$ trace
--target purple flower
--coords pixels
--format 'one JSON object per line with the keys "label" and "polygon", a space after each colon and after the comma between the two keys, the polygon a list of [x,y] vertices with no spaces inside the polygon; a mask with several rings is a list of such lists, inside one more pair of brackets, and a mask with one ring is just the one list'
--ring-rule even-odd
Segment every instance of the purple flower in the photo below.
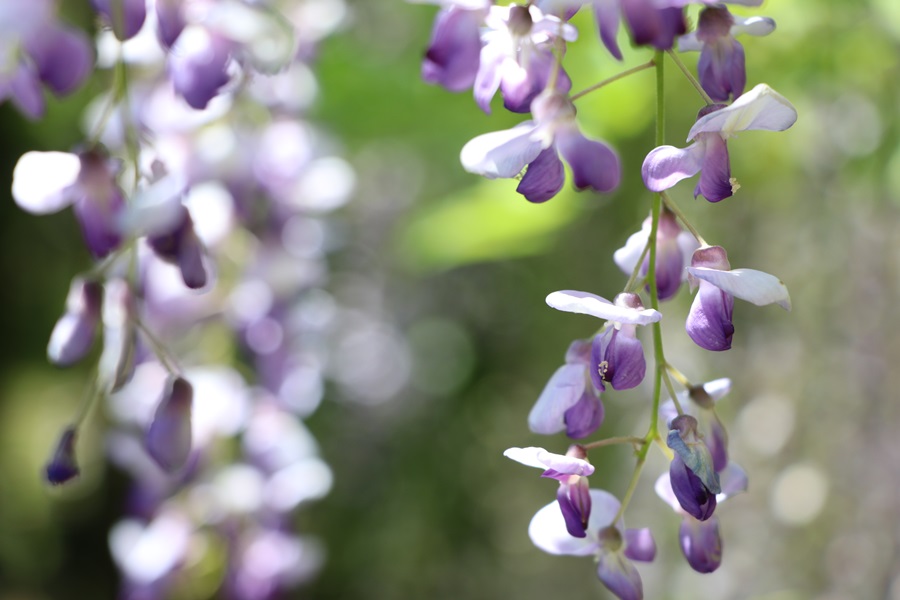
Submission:
{"label": "purple flower", "polygon": [[711,518],[716,506],[716,494],[721,492],[719,477],[713,466],[711,454],[707,446],[697,436],[697,420],[689,415],[680,415],[671,422],[666,444],[676,453],[670,465],[669,476],[675,495],[684,511],[701,521]]}
{"label": "purple flower", "polygon": [[166,48],[171,48],[185,27],[186,21],[182,5],[182,0],[155,0],[155,6],[157,21],[157,34],[161,44]]}
{"label": "purple flower", "polygon": [[[674,296],[687,276],[686,268],[690,265],[690,258],[699,245],[697,239],[690,233],[682,229],[674,215],[669,210],[662,210],[657,231],[657,250],[655,275],[659,300],[666,300]],[[643,222],[641,231],[631,235],[624,246],[616,251],[613,257],[615,262],[626,275],[631,275],[648,242],[652,223],[650,216]],[[646,276],[649,265],[649,257],[645,256],[640,272],[640,276]]]}
{"label": "purple flower", "polygon": [[617,187],[621,176],[619,158],[610,147],[601,142],[589,140],[582,135],[575,120],[575,107],[567,96],[548,90],[535,99],[531,107],[536,121],[526,121],[511,129],[481,135],[469,141],[462,149],[460,158],[465,170],[491,178],[514,178],[527,166],[527,170],[516,190],[532,202],[543,202],[555,196],[561,189],[565,180],[564,169],[559,154],[567,161],[572,169],[575,188],[580,189],[591,188],[600,192],[608,192]]}
{"label": "purple flower", "polygon": [[732,315],[734,296],[759,306],[775,303],[787,310],[791,309],[790,297],[786,286],[776,277],[760,271],[749,269],[739,269],[731,270],[724,247],[716,246],[701,248],[695,251],[688,271],[691,288],[700,286],[691,307],[686,323],[686,331],[693,341],[703,348],[712,351],[722,351],[730,348],[733,332]]}
{"label": "purple flower", "polygon": [[[722,557],[722,542],[719,529],[718,519],[715,515],[704,521],[699,521],[684,511],[673,489],[669,473],[663,473],[658,479],[655,485],[655,491],[660,498],[671,506],[676,513],[683,516],[679,531],[679,541],[684,556],[691,567],[701,573],[709,573],[714,571],[720,566]],[[743,470],[736,463],[729,463],[720,475],[722,492],[716,496],[717,503],[721,504],[728,498],[747,489],[747,477]]]}
{"label": "purple flower", "polygon": [[564,311],[587,314],[610,321],[602,332],[596,335],[592,341],[590,371],[592,382],[597,389],[604,390],[607,382],[616,390],[630,389],[638,385],[644,377],[646,366],[642,345],[636,337],[636,326],[659,321],[662,316],[658,311],[644,308],[637,294],[625,293],[617,295],[613,303],[598,296],[584,292],[572,291],[559,291],[549,294],[546,300],[551,307]]}
{"label": "purple flower", "polygon": [[687,139],[695,142],[683,150],[672,146],[661,146],[651,151],[642,164],[642,174],[645,185],[650,191],[659,192],[670,188],[680,181],[702,171],[700,180],[694,191],[695,197],[701,195],[709,201],[717,202],[732,195],[739,186],[731,176],[726,140],[740,131],[755,130],[782,131],[793,125],[797,117],[796,111],[789,101],[765,84],[760,84],[728,106],[714,105],[703,108]]}
{"label": "purple flower", "polygon": [[116,181],[118,163],[110,159],[98,150],[91,150],[78,154],[55,152],[28,152],[20,158],[15,168],[12,190],[14,199],[21,208],[34,214],[46,214],[56,212],[71,204],[82,229],[86,244],[93,254],[99,258],[104,257],[121,244],[122,239],[119,222],[124,210],[123,194]]}
{"label": "purple flower", "polygon": [[208,275],[204,264],[204,249],[194,229],[193,222],[187,209],[181,206],[175,226],[171,231],[150,237],[148,241],[156,254],[161,258],[179,267],[185,285],[192,289],[201,289],[207,284]]}
{"label": "purple flower", "polygon": [[66,302],[66,311],[56,324],[51,335],[47,351],[50,362],[60,366],[69,366],[82,359],[90,349],[96,335],[96,329],[100,319],[102,300],[102,288],[99,282],[77,278],[72,281]]}
{"label": "purple flower", "polygon": [[697,68],[701,85],[712,100],[725,103],[730,97],[737,98],[743,93],[746,82],[744,51],[740,43],[733,38],[742,32],[757,36],[769,35],[775,28],[775,22],[771,18],[763,17],[744,18],[733,16],[726,7],[719,5],[706,7],[700,14],[697,30],[679,38],[679,51],[699,50],[701,53]]}
{"label": "purple flower", "polygon": [[193,392],[191,384],[181,377],[171,377],[167,384],[146,435],[146,445],[148,453],[162,469],[169,473],[173,473],[183,468],[190,454],[192,443],[191,419]]}
{"label": "purple flower", "polygon": [[504,456],[526,465],[544,469],[542,477],[557,479],[560,483],[557,493],[557,502],[564,519],[568,533],[575,537],[585,537],[591,511],[591,497],[589,491],[588,476],[594,473],[594,468],[587,460],[586,452],[582,446],[572,445],[565,456],[551,453],[541,448],[532,447],[526,448],[511,448],[504,451]]}
{"label": "purple flower", "polygon": [[620,503],[614,496],[603,490],[593,489],[589,491],[592,509],[584,538],[569,535],[564,518],[553,502],[536,512],[529,526],[529,535],[535,545],[545,552],[558,555],[595,556],[598,562],[597,574],[602,583],[621,600],[640,600],[643,596],[641,577],[630,560],[649,562],[655,558],[656,547],[649,529],[626,530],[621,520],[611,525],[618,513]]}
{"label": "purple flower", "polygon": [[529,428],[536,433],[550,435],[563,431],[571,438],[583,438],[593,433],[602,423],[604,415],[604,407],[594,390],[588,386],[589,376],[587,372],[590,365],[590,342],[579,340],[572,343],[566,356],[566,363],[557,370],[548,382],[531,411],[528,418]]}
{"label": "purple flower", "polygon": [[[491,100],[499,87],[504,99],[504,105],[509,111],[522,113],[534,111],[533,102],[546,88],[556,67],[552,50],[555,39],[559,37],[566,41],[574,41],[578,34],[571,25],[561,23],[560,19],[552,16],[546,16],[535,6],[526,7],[517,5],[504,7],[491,7],[486,19],[488,29],[482,36],[483,46],[480,51],[479,68],[474,84],[474,94],[476,102],[484,111],[489,113]],[[555,87],[560,94],[565,94],[571,89],[571,80],[560,67]]]}
{"label": "purple flower", "polygon": [[[727,432],[715,412],[714,408],[716,403],[730,391],[731,381],[727,378],[722,378],[693,387],[678,394],[679,403],[685,413],[697,418],[701,425],[705,425],[702,439],[709,449],[711,454],[715,471],[720,473],[728,464],[727,443],[728,439]],[[670,400],[661,405],[659,412],[660,420],[668,425],[677,415],[674,402]]]}
{"label": "purple flower", "polygon": [[75,427],[68,427],[62,433],[51,461],[47,465],[45,471],[47,481],[53,485],[62,485],[78,475],[80,471],[76,462],[75,452],[76,432]]}
{"label": "purple flower", "polygon": [[223,87],[230,81],[229,66],[234,45],[229,39],[215,31],[197,26],[186,29],[181,33],[168,56],[167,71],[175,90],[192,108],[200,110],[205,109],[211,100],[221,93]]}
{"label": "purple flower", "polygon": [[91,0],[94,9],[103,16],[106,21],[110,24],[117,39],[124,40],[132,38],[140,31],[146,17],[146,0]]}
{"label": "purple flower", "polygon": [[422,77],[426,82],[440,85],[450,91],[457,92],[468,89],[474,84],[479,68],[479,57],[482,49],[481,28],[488,13],[490,2],[486,0],[475,0],[466,2],[444,2],[435,19],[430,43],[425,55],[422,66]]}

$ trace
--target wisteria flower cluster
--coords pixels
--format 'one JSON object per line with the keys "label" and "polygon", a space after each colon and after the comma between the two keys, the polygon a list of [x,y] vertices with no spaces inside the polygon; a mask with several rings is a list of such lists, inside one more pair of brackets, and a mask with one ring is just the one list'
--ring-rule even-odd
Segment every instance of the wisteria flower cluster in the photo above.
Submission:
{"label": "wisteria flower cluster", "polygon": [[[727,141],[743,131],[784,131],[798,118],[792,103],[763,82],[748,89],[744,49],[737,35],[765,36],[776,29],[772,18],[734,16],[726,4],[760,5],[762,0],[545,0],[497,7],[488,1],[442,0],[422,69],[423,79],[458,93],[471,88],[477,105],[488,113],[492,96],[499,89],[505,107],[514,112],[531,112],[531,118],[511,129],[482,134],[464,145],[459,158],[467,171],[490,178],[519,178],[516,190],[531,202],[546,202],[559,193],[566,181],[563,159],[570,167],[575,188],[604,193],[614,191],[622,178],[622,165],[610,144],[584,136],[578,123],[576,101],[645,68],[656,70],[658,115],[665,110],[663,67],[670,60],[690,81],[703,102],[684,149],[665,144],[658,118],[656,147],[647,154],[641,169],[643,182],[652,195],[650,215],[612,258],[629,279],[612,301],[586,291],[555,291],[546,296],[547,305],[558,310],[594,316],[604,322],[594,334],[571,343],[562,366],[552,375],[527,418],[531,432],[546,435],[562,433],[577,441],[562,455],[537,447],[507,449],[506,457],[542,470],[542,476],[558,481],[556,501],[537,511],[527,531],[536,546],[549,553],[595,557],[600,581],[621,600],[643,598],[643,585],[633,561],[653,561],[657,551],[650,529],[627,529],[623,520],[651,447],[660,447],[671,465],[655,484],[658,494],[681,518],[678,540],[689,566],[704,574],[720,567],[723,546],[715,508],[728,497],[747,489],[747,476],[728,456],[728,434],[716,411],[716,403],[730,391],[730,379],[694,385],[663,352],[660,303],[677,296],[685,281],[695,296],[685,322],[685,332],[702,350],[719,351],[731,349],[734,333],[734,299],[791,309],[787,288],[777,277],[749,268],[732,268],[724,247],[707,243],[666,191],[700,173],[692,195],[717,203],[735,194],[741,186],[731,173]],[[564,66],[567,45],[576,41],[578,33],[569,21],[585,5],[591,6],[601,40],[613,60],[624,59],[616,36],[623,22],[635,47],[651,46],[652,60],[576,92]],[[648,372],[646,352],[638,329],[652,329],[650,425],[646,433],[587,441],[605,421],[604,394],[639,387]],[[589,461],[589,453],[614,444],[631,444],[635,450],[636,464],[630,484],[620,500],[608,491],[590,486],[588,480],[603,482]],[[696,76],[682,61],[675,49],[700,52]],[[685,13],[690,5],[699,5],[696,29],[690,31]]]}
{"label": "wisteria flower cluster", "polygon": [[315,574],[325,556],[319,540],[294,530],[291,515],[299,506],[328,494],[333,476],[302,420],[313,412],[322,398],[331,325],[339,309],[327,290],[330,213],[346,201],[353,188],[353,170],[333,152],[327,135],[304,115],[316,88],[309,61],[316,43],[339,22],[317,22],[315,6],[303,0],[261,3],[239,0],[93,0],[100,27],[94,45],[86,34],[59,22],[54,1],[0,2],[0,99],[10,98],[27,117],[39,118],[44,112],[42,85],[58,96],[70,92],[91,75],[111,85],[86,111],[84,143],[70,150],[25,153],[14,168],[12,196],[29,213],[46,214],[72,208],[94,264],[73,278],[63,313],[52,332],[47,351],[49,362],[62,367],[84,362],[95,365],[82,410],[63,432],[46,467],[47,482],[61,486],[79,476],[78,441],[93,406],[104,401],[114,426],[105,439],[110,459],[133,478],[125,517],[109,532],[110,551],[122,574],[124,598],[183,597],[185,576],[206,557],[221,562],[222,592],[230,598],[269,599]]}

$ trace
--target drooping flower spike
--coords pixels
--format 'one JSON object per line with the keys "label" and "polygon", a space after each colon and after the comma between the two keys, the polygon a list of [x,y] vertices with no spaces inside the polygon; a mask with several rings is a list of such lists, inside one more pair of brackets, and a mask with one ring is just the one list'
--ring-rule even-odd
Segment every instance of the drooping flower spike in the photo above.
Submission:
{"label": "drooping flower spike", "polygon": [[734,327],[732,321],[734,297],[762,306],[775,303],[787,310],[791,309],[790,297],[786,286],[775,276],[752,269],[731,269],[724,248],[716,246],[697,249],[694,253],[688,270],[691,287],[699,287],[686,321],[686,330],[691,339],[702,348],[713,351],[730,350]]}
{"label": "drooping flower spike", "polygon": [[[666,209],[661,212],[657,232],[657,250],[655,276],[659,301],[673,298],[680,288],[682,282],[688,278],[686,269],[690,264],[691,256],[700,244],[692,234],[682,229],[672,212]],[[631,275],[647,244],[653,220],[649,217],[643,222],[641,231],[631,235],[624,246],[616,251],[613,256],[615,262],[626,275]],[[649,265],[649,257],[645,256],[640,272],[640,276],[646,276]]]}
{"label": "drooping flower spike", "polygon": [[650,191],[661,192],[674,186],[677,182],[701,172],[701,178],[694,191],[695,197],[701,195],[711,202],[717,202],[731,196],[738,187],[737,183],[731,176],[730,165],[726,140],[742,131],[756,130],[783,131],[792,126],[797,118],[797,111],[788,100],[765,84],[759,84],[729,106],[713,105],[701,109],[698,119],[690,131],[687,139],[695,143],[683,149],[670,146],[660,146],[651,151],[642,164],[642,179]]}
{"label": "drooping flower spike", "polygon": [[594,556],[598,561],[597,574],[602,583],[621,600],[639,600],[644,597],[641,578],[631,561],[651,562],[655,558],[656,544],[649,529],[625,529],[624,523],[620,520],[612,525],[620,507],[619,501],[606,491],[592,488],[589,492],[592,508],[584,538],[574,537],[568,533],[565,521],[555,502],[549,504],[538,511],[531,520],[528,533],[533,543],[542,550],[554,555]]}
{"label": "drooping flower spike", "polygon": [[700,14],[697,29],[681,37],[678,42],[679,51],[699,50],[701,54],[697,67],[700,82],[705,92],[716,102],[726,102],[731,98],[736,99],[743,94],[746,83],[745,54],[742,45],[734,37],[743,33],[756,36],[765,36],[775,30],[775,21],[767,17],[756,17],[744,18],[732,15],[722,4],[706,7]]}
{"label": "drooping flower spike", "polygon": [[535,120],[523,122],[512,129],[484,134],[471,140],[463,147],[460,156],[463,167],[468,171],[491,179],[517,177],[527,166],[527,170],[516,190],[532,202],[543,202],[553,197],[561,190],[566,178],[559,154],[567,161],[572,169],[575,187],[579,189],[591,188],[599,192],[609,192],[616,188],[622,175],[618,156],[610,147],[601,142],[587,139],[581,133],[575,119],[575,107],[566,95],[547,89],[532,102],[532,110]]}
{"label": "drooping flower spike", "polygon": [[581,538],[585,537],[591,511],[591,497],[589,491],[588,476],[594,473],[594,468],[587,460],[587,454],[581,445],[572,445],[564,456],[548,452],[542,448],[531,447],[527,448],[509,448],[504,452],[504,456],[526,465],[543,469],[542,477],[555,479],[559,481],[557,501],[568,532],[572,536]]}

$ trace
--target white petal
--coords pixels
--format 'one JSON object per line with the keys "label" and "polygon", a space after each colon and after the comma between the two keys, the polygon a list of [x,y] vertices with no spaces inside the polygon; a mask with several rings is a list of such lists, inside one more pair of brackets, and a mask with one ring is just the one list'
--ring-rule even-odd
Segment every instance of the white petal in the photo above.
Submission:
{"label": "white petal", "polygon": [[522,464],[544,470],[552,469],[558,472],[586,476],[590,476],[594,471],[594,466],[585,460],[549,452],[543,448],[537,447],[522,448],[514,447],[504,451],[504,456]]}
{"label": "white petal", "polygon": [[764,36],[773,32],[776,27],[775,21],[768,17],[756,16],[745,18],[734,16],[735,22],[730,31],[731,35],[734,36],[741,34],[747,34],[755,36]]}
{"label": "white petal", "polygon": [[702,267],[688,267],[689,273],[697,278],[708,282],[737,298],[747,301],[759,306],[775,303],[787,310],[791,311],[791,302],[787,288],[778,278],[770,274],[751,269],[737,269],[729,271],[724,271]]}
{"label": "white petal", "polygon": [[640,231],[631,235],[628,239],[623,247],[616,250],[613,257],[616,264],[626,275],[630,275],[635,268],[643,252],[649,238],[651,226],[650,221],[645,221]]}
{"label": "white petal", "polygon": [[26,211],[36,214],[46,214],[56,212],[69,205],[74,199],[70,189],[77,180],[81,167],[80,158],[74,154],[59,152],[40,152],[33,151],[25,153],[19,160],[13,174],[12,195],[18,205]]}
{"label": "white petal", "polygon": [[717,132],[727,137],[739,131],[752,130],[782,131],[793,125],[797,118],[797,111],[789,101],[766,84],[759,84],[736,100],[731,105],[700,118],[691,129],[688,136],[688,141],[693,139],[701,132]]}
{"label": "white petal", "polygon": [[603,298],[586,292],[567,290],[554,292],[547,296],[546,301],[549,306],[562,311],[590,315],[601,319],[608,320],[624,324],[631,324],[644,325],[659,321],[662,317],[661,312],[651,309],[634,309],[615,305]]}
{"label": "white petal", "polygon": [[730,391],[731,385],[731,380],[728,378],[722,378],[710,381],[703,384],[704,391],[716,402],[726,395]]}
{"label": "white petal", "polygon": [[463,166],[467,171],[490,178],[511,178],[519,174],[527,164],[533,161],[543,149],[544,145],[540,139],[534,139],[535,125],[532,121],[526,121],[511,129],[483,134],[469,141],[461,150],[460,159]]}
{"label": "white petal", "polygon": [[584,556],[595,554],[598,550],[597,532],[610,524],[617,514],[620,504],[616,498],[607,492],[599,489],[590,489],[592,507],[586,538],[576,538],[568,534],[562,513],[557,502],[553,502],[540,509],[531,520],[528,531],[530,538],[537,547],[551,554]]}

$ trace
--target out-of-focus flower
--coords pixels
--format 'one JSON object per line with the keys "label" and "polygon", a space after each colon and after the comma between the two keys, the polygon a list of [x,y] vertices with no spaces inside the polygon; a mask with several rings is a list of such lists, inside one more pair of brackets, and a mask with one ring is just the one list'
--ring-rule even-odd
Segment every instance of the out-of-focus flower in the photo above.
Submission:
{"label": "out-of-focus flower", "polygon": [[440,85],[450,91],[457,92],[463,91],[473,86],[479,70],[479,59],[482,47],[481,28],[490,9],[491,0],[446,0],[437,2],[443,6],[435,18],[431,39],[422,64],[422,78],[429,83]]}
{"label": "out-of-focus flower", "polygon": [[736,99],[742,95],[746,82],[745,60],[743,47],[734,37],[743,33],[756,36],[765,36],[775,30],[775,21],[767,17],[755,17],[743,18],[732,15],[725,6],[713,5],[702,10],[700,14],[697,29],[681,37],[678,41],[679,51],[699,50],[701,54],[697,67],[700,82],[704,90],[713,101],[726,102],[731,98]]}
{"label": "out-of-focus flower", "polygon": [[146,445],[148,453],[166,472],[173,473],[182,469],[187,462],[192,446],[192,429],[191,418],[193,399],[193,388],[189,382],[181,377],[172,377],[159,401],[155,414],[146,434]]}
{"label": "out-of-focus flower", "polygon": [[686,321],[686,330],[691,339],[702,348],[713,351],[729,350],[734,330],[732,316],[734,296],[759,306],[775,303],[787,310],[791,309],[790,297],[786,286],[775,276],[752,269],[731,269],[724,249],[720,245],[696,249],[688,269],[691,288],[699,286]]}
{"label": "out-of-focus flower", "polygon": [[[682,229],[673,213],[668,210],[663,210],[660,215],[657,231],[657,247],[655,275],[659,301],[666,300],[677,294],[682,282],[688,277],[686,268],[690,265],[690,260],[693,253],[700,245],[699,241],[690,233]],[[643,223],[641,231],[631,235],[624,246],[614,253],[614,261],[626,275],[630,275],[634,270],[644,251],[648,241],[652,224],[649,216]],[[639,274],[646,277],[649,264],[649,257],[645,256]]]}
{"label": "out-of-focus flower", "polygon": [[159,257],[178,266],[186,286],[192,289],[199,289],[204,287],[207,283],[208,276],[204,262],[205,251],[194,229],[193,222],[188,211],[182,206],[174,229],[163,234],[150,237],[148,242]]}
{"label": "out-of-focus flower", "polygon": [[142,29],[146,16],[146,0],[91,0],[94,9],[103,16],[105,21],[111,26],[116,37],[120,40],[126,40],[133,37]]}
{"label": "out-of-focus flower", "polygon": [[50,462],[46,465],[45,472],[47,481],[54,485],[62,485],[80,474],[76,459],[75,453],[76,431],[75,427],[69,427],[64,430],[58,441],[56,449]]}
{"label": "out-of-focus flower", "polygon": [[592,489],[589,492],[592,508],[585,537],[575,537],[569,534],[562,514],[554,503],[549,504],[538,511],[531,520],[528,533],[534,544],[543,551],[557,555],[595,556],[598,562],[597,574],[602,583],[621,600],[640,600],[643,596],[642,581],[631,560],[649,562],[655,558],[656,546],[649,529],[625,529],[621,520],[617,523],[610,525],[616,517],[621,503],[613,496],[604,490]]}
{"label": "out-of-focus flower", "polygon": [[741,131],[756,130],[783,131],[792,126],[797,118],[797,112],[788,100],[765,84],[760,84],[728,106],[713,105],[702,108],[696,122],[689,132],[687,140],[695,143],[683,149],[671,146],[661,146],[651,151],[642,164],[642,174],[645,185],[650,191],[659,192],[670,188],[680,181],[701,172],[701,178],[694,191],[695,197],[701,195],[709,201],[717,202],[732,195],[738,186],[737,182],[732,178],[726,140]]}
{"label": "out-of-focus flower", "polygon": [[103,291],[100,282],[76,278],[72,281],[66,303],[66,311],[56,324],[51,335],[47,350],[48,357],[51,362],[60,366],[68,366],[82,359],[90,349],[95,339],[97,326],[100,321]]}
{"label": "out-of-focus flower", "polygon": [[523,122],[512,129],[484,134],[469,141],[462,149],[460,158],[465,170],[491,178],[515,178],[523,169],[528,168],[516,190],[532,202],[543,202],[553,197],[561,190],[565,180],[564,168],[559,156],[563,156],[572,169],[575,188],[580,189],[591,188],[599,192],[609,192],[617,187],[621,174],[619,159],[615,152],[604,143],[588,139],[581,134],[575,119],[575,107],[567,96],[552,90],[546,90],[531,103],[535,120]]}

